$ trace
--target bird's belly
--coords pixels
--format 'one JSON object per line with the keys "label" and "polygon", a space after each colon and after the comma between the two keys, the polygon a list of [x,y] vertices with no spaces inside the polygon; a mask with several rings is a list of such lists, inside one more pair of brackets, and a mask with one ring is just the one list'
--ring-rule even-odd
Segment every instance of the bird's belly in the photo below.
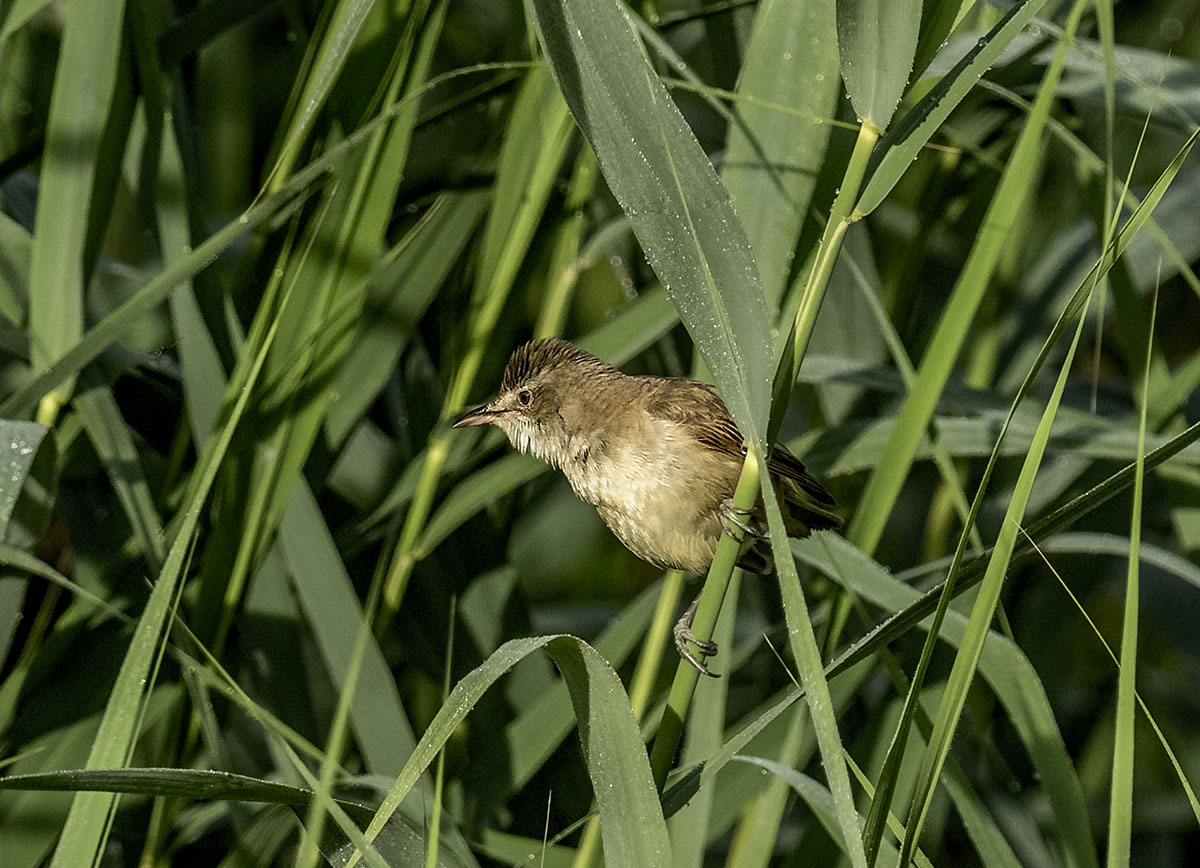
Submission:
{"label": "bird's belly", "polygon": [[577,474],[571,481],[578,495],[595,506],[601,518],[619,540],[637,556],[657,566],[704,572],[711,562],[720,534],[719,500],[702,494],[689,480],[687,473],[672,467],[673,473],[663,473],[661,467],[633,472],[626,468],[592,467],[590,473]]}
{"label": "bird's belly", "polygon": [[598,513],[617,538],[637,556],[659,567],[704,572],[711,563],[720,534],[719,519],[714,511],[707,515],[700,513],[692,506],[672,502],[633,511],[602,505],[597,506]]}

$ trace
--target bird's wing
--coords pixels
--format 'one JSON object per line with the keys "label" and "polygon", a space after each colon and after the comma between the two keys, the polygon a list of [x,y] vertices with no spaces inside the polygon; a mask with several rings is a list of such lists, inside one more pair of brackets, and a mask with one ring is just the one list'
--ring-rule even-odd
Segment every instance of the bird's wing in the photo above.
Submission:
{"label": "bird's wing", "polygon": [[[654,397],[648,408],[653,415],[685,425],[695,432],[698,439],[705,446],[716,451],[739,457],[745,454],[744,439],[726,406],[714,388],[698,381],[676,378],[647,378],[654,380]],[[768,457],[768,468],[772,475],[792,480],[818,504],[829,507],[835,506],[835,500],[819,481],[809,474],[804,464],[783,445],[776,444]]]}
{"label": "bird's wing", "polygon": [[648,378],[654,393],[647,410],[655,417],[678,423],[694,433],[698,440],[709,449],[733,456],[745,455],[744,439],[723,401],[711,386],[697,381],[679,378]]}
{"label": "bird's wing", "polygon": [[781,444],[777,444],[773,449],[768,459],[768,469],[773,475],[793,480],[808,494],[820,504],[831,507],[837,503],[821,483],[809,474],[804,464]]}

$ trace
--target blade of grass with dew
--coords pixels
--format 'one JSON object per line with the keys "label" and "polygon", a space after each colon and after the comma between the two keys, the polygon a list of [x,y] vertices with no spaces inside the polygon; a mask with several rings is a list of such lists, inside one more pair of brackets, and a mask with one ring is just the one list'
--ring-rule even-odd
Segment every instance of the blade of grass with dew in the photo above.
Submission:
{"label": "blade of grass with dew", "polygon": [[1139,442],[1133,488],[1127,575],[1124,607],[1111,782],[1107,858],[1108,868],[1126,868],[1130,863],[1132,837],[1135,741],[1134,737],[1139,608],[1139,569],[1147,412],[1153,356],[1153,341],[1157,298],[1151,308],[1149,329],[1139,401]]}
{"label": "blade of grass with dew", "polygon": [[0,419],[0,448],[3,452],[4,473],[0,475],[0,541],[21,548],[32,548],[40,537],[52,510],[57,478],[55,474],[58,453],[52,429],[39,423],[16,420]]}
{"label": "blade of grass with dew", "polygon": [[531,11],[552,70],[578,124],[593,146],[606,181],[627,215],[648,258],[669,292],[742,432],[755,443],[763,440],[769,396],[770,370],[768,316],[757,269],[745,233],[711,164],[648,62],[625,11],[615,0],[594,0],[566,5],[554,0],[530,0]]}
{"label": "blade of grass with dew", "polygon": [[[242,391],[223,426],[209,440],[195,472],[196,483],[183,513],[182,521],[136,628],[96,734],[86,768],[121,768],[128,760],[136,737],[135,726],[147,692],[152,686],[148,679],[169,616],[182,584],[182,576],[202,509],[230,443],[237,424],[248,403],[250,389]],[[90,864],[103,848],[108,828],[108,818],[116,800],[109,794],[78,793],[74,798],[51,863],[52,868]],[[274,335],[272,329],[248,374],[249,384],[257,378]]]}
{"label": "blade of grass with dew", "polygon": [[[544,67],[535,67],[526,74],[507,124],[494,186],[493,202],[485,226],[481,259],[474,286],[462,357],[453,374],[441,412],[444,421],[466,404],[482,361],[546,207],[571,136],[570,116]],[[397,612],[416,561],[413,550],[427,522],[450,446],[451,432],[442,425],[430,437],[414,495],[392,555],[376,626],[377,633],[389,627]]]}
{"label": "blade of grass with dew", "polygon": [[[511,640],[495,652],[486,662],[459,681],[450,697],[429,726],[364,835],[368,841],[373,839],[421,774],[487,688],[525,656],[542,648],[549,653],[568,685],[577,718],[585,761],[600,811],[606,863],[618,865],[666,865],[671,863],[671,846],[636,721],[618,676],[592,647],[574,637],[561,635]],[[357,862],[352,858],[347,868]]]}
{"label": "blade of grass with dew", "polygon": [[731,124],[721,176],[750,242],[761,275],[768,311],[777,308],[791,270],[791,260],[828,146],[831,127],[820,120],[834,116],[839,88],[834,0],[800,3],[775,0],[760,4],[749,39],[734,105],[735,122]]}
{"label": "blade of grass with dew", "polygon": [[[1096,866],[1096,849],[1091,834],[1083,791],[1054,716],[1053,708],[1035,669],[1020,648],[998,633],[989,633],[979,663],[979,671],[999,699],[1028,754],[1052,807],[1069,865]],[[859,596],[892,612],[904,612],[920,599],[921,593],[896,579],[883,567],[844,539],[829,534],[794,543],[793,550],[802,561],[852,587]],[[968,617],[950,610],[938,635],[938,639],[961,648],[967,637]],[[928,630],[931,624],[921,621],[919,629]]]}
{"label": "blade of grass with dew", "polygon": [[804,688],[838,822],[843,834],[844,852],[853,867],[863,868],[867,865],[835,711],[804,595],[792,556],[779,504],[772,487],[765,456],[757,456],[765,506],[775,563],[779,578],[790,645],[801,683]]}
{"label": "blade of grass with dew", "polygon": [[972,4],[972,0],[927,0],[921,14],[920,31],[914,56],[913,67],[915,73],[919,75],[932,59]]}
{"label": "blade of grass with dew", "polygon": [[868,122],[880,129],[887,129],[908,81],[917,45],[922,14],[922,3],[918,0],[899,2],[892,0],[837,0],[837,36],[842,77],[859,122]]}
{"label": "blade of grass with dew", "polygon": [[[564,682],[559,681],[546,688],[541,696],[505,726],[503,737],[509,759],[508,794],[514,795],[522,790],[547,761],[576,725],[569,693]],[[653,589],[648,589],[623,609],[596,638],[592,645],[614,667],[622,666],[647,631],[654,608],[655,596]]]}
{"label": "blade of grass with dew", "polygon": [[[101,214],[89,214],[100,141],[114,93],[120,50],[124,0],[97,0],[69,5],[55,78],[40,174],[37,213],[30,267],[29,326],[31,361],[34,372],[42,373],[76,344],[83,332],[84,300],[84,250],[90,220],[101,220]],[[61,382],[44,398],[38,416],[51,424],[73,389],[72,382]]]}
{"label": "blade of grass with dew", "polygon": [[1047,0],[1026,0],[1014,4],[988,33],[977,41],[964,57],[923,97],[889,129],[879,145],[879,160],[866,180],[854,211],[855,218],[871,213],[893,189],[916,156],[973,87],[979,78],[1045,4]]}

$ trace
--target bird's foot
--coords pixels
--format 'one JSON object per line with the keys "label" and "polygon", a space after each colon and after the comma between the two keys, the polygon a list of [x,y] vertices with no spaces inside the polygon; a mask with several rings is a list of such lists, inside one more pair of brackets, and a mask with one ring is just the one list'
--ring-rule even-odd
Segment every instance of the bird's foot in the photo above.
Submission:
{"label": "bird's foot", "polygon": [[727,498],[720,503],[719,512],[724,524],[724,530],[732,536],[731,528],[735,527],[742,531],[743,535],[758,539],[766,538],[767,534],[759,528],[746,521],[749,516],[753,515],[753,510],[736,506],[731,498]]}
{"label": "bird's foot", "polygon": [[691,642],[704,657],[710,657],[718,654],[718,647],[716,643],[709,640],[702,640],[695,636],[691,629],[700,598],[698,595],[674,626],[673,633],[675,646],[680,656],[702,674],[716,679],[719,675],[710,671],[705,662],[698,659],[687,645]]}

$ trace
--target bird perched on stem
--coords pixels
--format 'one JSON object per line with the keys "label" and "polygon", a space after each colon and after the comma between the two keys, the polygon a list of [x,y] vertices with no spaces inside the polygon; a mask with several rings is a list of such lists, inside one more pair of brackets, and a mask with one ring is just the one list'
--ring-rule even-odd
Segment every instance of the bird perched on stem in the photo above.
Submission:
{"label": "bird perched on stem", "polygon": [[[722,533],[741,530],[738,566],[761,574],[773,569],[769,548],[762,544],[767,527],[761,500],[752,511],[737,510],[731,502],[745,456],[742,435],[721,398],[710,385],[684,378],[627,375],[570,342],[546,338],[522,345],[509,358],[497,398],[459,418],[454,428],[492,424],[502,429],[516,448],[562,470],[577,495],[592,505],[619,540],[637,556],[661,568],[707,572]],[[789,536],[806,537],[813,530],[840,527],[832,496],[785,447],[776,446],[768,457],[768,468]],[[715,644],[695,638],[690,629],[699,600],[698,596],[675,627],[675,644],[681,655],[704,674],[712,674],[686,647],[690,641],[707,657],[717,652]]]}

